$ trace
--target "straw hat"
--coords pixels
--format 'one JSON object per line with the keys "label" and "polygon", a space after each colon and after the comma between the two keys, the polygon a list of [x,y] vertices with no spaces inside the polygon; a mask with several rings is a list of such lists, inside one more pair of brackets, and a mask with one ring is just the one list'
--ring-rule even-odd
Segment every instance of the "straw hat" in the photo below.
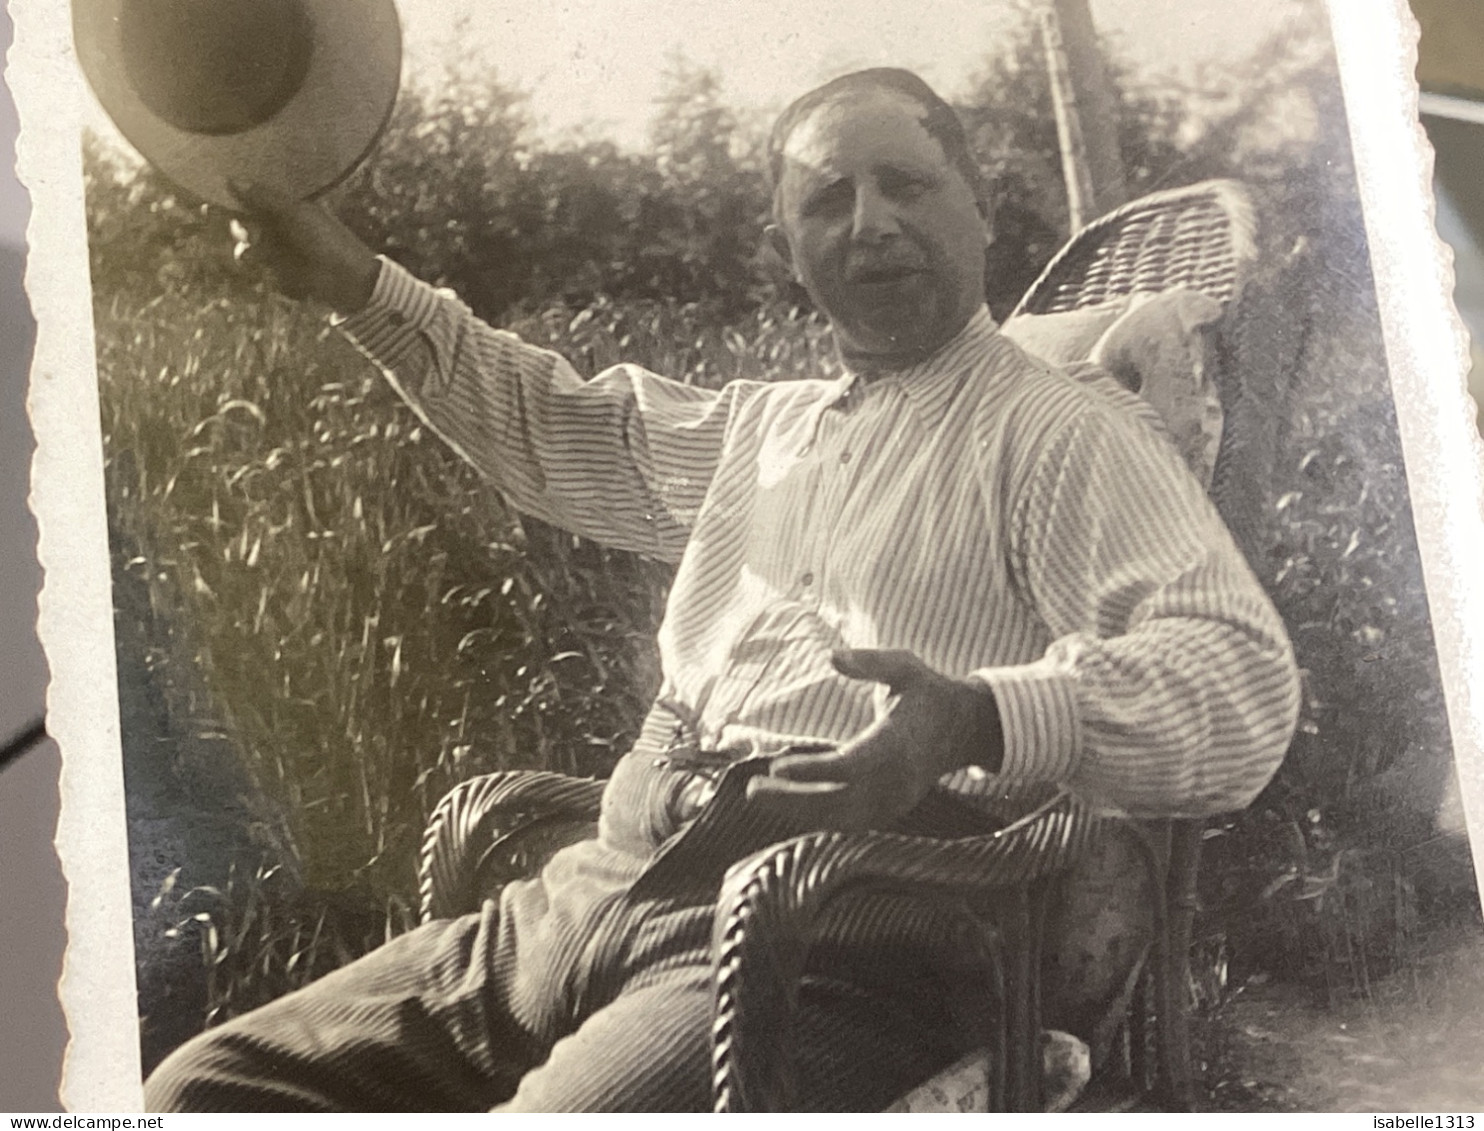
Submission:
{"label": "straw hat", "polygon": [[263,182],[300,198],[312,197],[340,181],[370,152],[390,116],[400,79],[401,35],[393,0],[72,0],[77,54],[94,92],[121,132],[152,164],[183,189],[207,201],[234,207],[227,180]]}

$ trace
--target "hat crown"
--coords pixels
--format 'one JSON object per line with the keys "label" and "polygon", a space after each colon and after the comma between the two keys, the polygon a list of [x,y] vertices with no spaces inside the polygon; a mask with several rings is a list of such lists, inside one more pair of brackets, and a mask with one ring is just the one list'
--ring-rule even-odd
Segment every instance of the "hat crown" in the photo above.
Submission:
{"label": "hat crown", "polygon": [[314,26],[303,0],[122,0],[119,11],[119,29],[124,68],[140,100],[159,117],[182,130],[205,134],[232,134],[270,120],[293,97],[303,83],[313,51]]}

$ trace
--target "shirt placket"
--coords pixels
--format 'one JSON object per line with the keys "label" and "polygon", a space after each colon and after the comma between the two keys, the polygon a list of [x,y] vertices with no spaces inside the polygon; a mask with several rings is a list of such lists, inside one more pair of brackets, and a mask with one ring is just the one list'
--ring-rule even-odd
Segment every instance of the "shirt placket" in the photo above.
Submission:
{"label": "shirt placket", "polygon": [[[797,543],[798,556],[791,564],[794,568],[792,581],[788,583],[788,595],[798,600],[807,612],[814,607],[803,594],[815,581],[813,562],[819,559],[821,551],[815,540],[821,512],[821,474],[820,441],[830,409],[826,407],[816,421],[810,437],[799,456],[803,481],[796,486],[783,504],[796,509],[801,516],[801,528]],[[725,747],[727,729],[739,721],[753,692],[765,677],[771,660],[777,656],[797,620],[777,630],[769,655],[752,656],[739,671],[735,659],[735,643],[728,672],[742,677],[728,680],[715,692],[697,732],[702,746],[717,748]],[[754,643],[750,629],[738,634],[738,642]],[[754,625],[765,617],[768,610],[763,608],[753,620]]]}
{"label": "shirt placket", "polygon": [[810,609],[817,607],[819,586],[823,578],[825,531],[829,524],[832,512],[827,457],[836,425],[835,412],[830,410],[822,418],[810,453],[810,490],[813,497],[808,523],[801,536],[802,550],[794,583],[795,596]]}
{"label": "shirt placket", "polygon": [[778,628],[769,657],[756,657],[749,662],[750,679],[732,689],[724,704],[716,702],[718,725],[708,737],[720,744],[727,728],[741,718],[751,697],[766,676],[770,662],[783,649],[800,622],[820,612],[828,583],[833,539],[839,532],[839,520],[848,492],[854,458],[850,437],[860,429],[855,420],[864,404],[866,388],[858,383],[836,402],[823,409],[800,460],[806,466],[800,496],[792,502],[804,516],[798,543],[799,551],[788,595],[800,609],[795,620]]}
{"label": "shirt placket", "polygon": [[811,608],[817,610],[827,600],[834,585],[833,564],[839,560],[843,544],[859,545],[858,540],[844,526],[844,515],[861,471],[862,443],[881,413],[893,411],[893,389],[887,385],[869,385],[859,381],[822,424],[818,447],[819,475],[818,502],[810,533],[808,560],[801,578],[802,590]]}
{"label": "shirt placket", "polygon": [[843,499],[846,476],[842,474],[842,462],[847,464],[851,458],[848,435],[852,418],[860,407],[862,387],[858,382],[822,415],[811,452],[814,500],[810,522],[803,541],[804,550],[796,583],[796,592],[799,600],[812,610],[819,609],[827,580],[832,536],[836,533]]}

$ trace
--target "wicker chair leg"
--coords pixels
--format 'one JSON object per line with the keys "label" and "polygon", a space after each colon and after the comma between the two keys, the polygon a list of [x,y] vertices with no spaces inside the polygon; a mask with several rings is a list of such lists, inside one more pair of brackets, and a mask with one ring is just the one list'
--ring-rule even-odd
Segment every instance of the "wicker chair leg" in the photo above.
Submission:
{"label": "wicker chair leg", "polygon": [[1146,1092],[1154,1086],[1153,1059],[1150,1052],[1153,972],[1161,959],[1157,940],[1150,948],[1147,965],[1141,976],[1133,998],[1128,1020],[1128,1062],[1130,1079],[1137,1091]]}
{"label": "wicker chair leg", "polygon": [[1159,967],[1164,986],[1160,1011],[1159,1036],[1160,1078],[1158,1088],[1160,1101],[1171,1110],[1193,1111],[1195,1107],[1194,1071],[1191,1057],[1189,1015],[1190,954],[1193,920],[1196,907],[1196,882],[1202,838],[1202,826],[1198,821],[1176,822],[1171,831],[1166,893],[1167,907],[1166,925],[1167,952]]}
{"label": "wicker chair leg", "polygon": [[1008,1112],[1032,1112],[1044,1110],[1044,1081],[1042,1067],[1041,1032],[1042,1028],[1040,980],[1042,927],[1045,911],[1045,901],[1039,892],[1032,892],[1023,887],[1004,892],[997,904],[997,914],[1006,936],[1006,970],[1008,995],[1006,999],[1005,1101]]}

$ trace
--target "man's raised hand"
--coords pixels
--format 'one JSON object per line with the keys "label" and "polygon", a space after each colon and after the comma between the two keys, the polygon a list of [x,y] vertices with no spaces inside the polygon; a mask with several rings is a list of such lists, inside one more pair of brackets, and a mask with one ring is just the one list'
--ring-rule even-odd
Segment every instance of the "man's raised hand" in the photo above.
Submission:
{"label": "man's raised hand", "polygon": [[799,830],[886,828],[910,812],[944,774],[971,764],[996,772],[1003,758],[1003,740],[997,704],[986,686],[943,676],[910,652],[861,649],[836,652],[834,667],[848,677],[886,683],[894,698],[883,717],[853,740],[833,750],[789,752],[774,759],[767,773],[748,782],[748,803],[777,814]]}
{"label": "man's raised hand", "polygon": [[300,200],[265,185],[233,182],[228,187],[241,203],[250,223],[246,254],[268,265],[280,290],[290,298],[322,302],[343,315],[357,312],[369,302],[380,268],[373,252],[341,221],[321,205]]}

